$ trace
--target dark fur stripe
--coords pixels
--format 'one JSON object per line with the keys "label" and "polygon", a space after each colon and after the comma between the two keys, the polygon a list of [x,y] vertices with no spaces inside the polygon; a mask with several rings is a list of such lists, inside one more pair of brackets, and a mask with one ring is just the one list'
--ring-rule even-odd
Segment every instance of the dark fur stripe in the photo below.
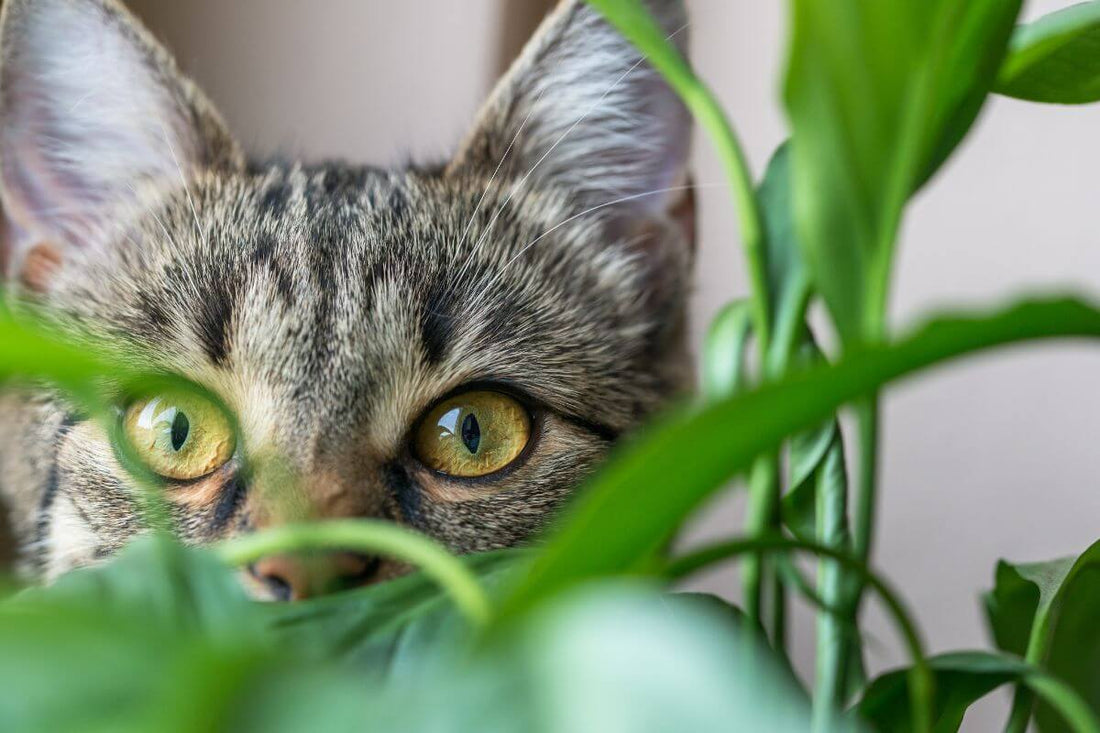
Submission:
{"label": "dark fur stripe", "polygon": [[52,517],[52,509],[57,497],[59,486],[59,473],[58,459],[62,442],[75,423],[75,418],[71,415],[66,415],[54,434],[52,443],[54,448],[44,488],[39,503],[34,535],[35,556],[34,561],[42,568],[47,558],[45,543]]}
{"label": "dark fur stripe", "polygon": [[222,533],[228,526],[242,505],[246,494],[246,484],[244,478],[240,476],[234,476],[222,489],[217,503],[211,517],[209,531],[211,535],[216,536]]}

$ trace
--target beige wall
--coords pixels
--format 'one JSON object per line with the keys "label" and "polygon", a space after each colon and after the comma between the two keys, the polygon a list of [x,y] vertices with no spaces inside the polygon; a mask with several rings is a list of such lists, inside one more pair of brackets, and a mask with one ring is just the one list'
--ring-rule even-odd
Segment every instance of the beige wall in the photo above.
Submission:
{"label": "beige wall", "polygon": [[[1100,534],[1100,349],[1079,344],[1047,346],[986,356],[893,389],[885,403],[885,447],[878,565],[896,581],[921,618],[932,650],[985,645],[977,593],[989,584],[996,558],[1039,559],[1080,551]],[[457,139],[488,87],[509,39],[500,32],[499,18],[516,15],[518,0],[134,0],[133,5],[148,18],[219,104],[233,127],[256,150],[357,158],[382,163],[443,154]],[[970,141],[912,206],[905,230],[893,303],[894,323],[907,324],[932,308],[996,303],[1022,291],[1074,289],[1095,295],[1100,288],[1097,195],[1100,190],[1100,107],[1046,108],[997,99],[991,104]],[[688,0],[693,12],[694,61],[735,119],[757,172],[785,133],[776,91],[784,38],[780,0]],[[728,194],[717,188],[700,191],[702,220],[696,335],[720,303],[746,291]],[[875,670],[904,659],[888,624],[872,609],[870,661]],[[732,501],[707,515],[697,532],[707,535],[737,527]],[[722,181],[705,140],[698,141],[696,175],[701,184]],[[969,730],[995,730],[1002,704],[987,705],[968,721]],[[805,669],[813,648],[805,615],[794,636],[799,664]],[[1070,4],[1071,0],[1032,0],[1032,16]],[[713,590],[735,588],[735,579],[722,571],[706,581]]]}

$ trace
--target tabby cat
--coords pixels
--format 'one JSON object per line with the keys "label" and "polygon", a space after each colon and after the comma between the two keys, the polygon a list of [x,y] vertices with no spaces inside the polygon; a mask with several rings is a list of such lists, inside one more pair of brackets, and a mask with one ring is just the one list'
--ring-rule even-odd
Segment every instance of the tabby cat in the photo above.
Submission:
{"label": "tabby cat", "polygon": [[[117,430],[89,417],[52,390],[26,386],[0,393],[0,487],[20,543],[20,569],[43,581],[110,556],[145,526],[125,456],[136,456],[154,473],[182,540],[202,544],[300,518],[375,517],[412,527],[463,553],[517,545],[535,534],[620,437],[689,385],[691,370],[685,347],[685,312],[692,255],[692,206],[686,172],[691,123],[684,106],[634,48],[584,2],[566,0],[552,12],[492,94],[453,158],[441,165],[390,170],[339,163],[250,162],[207,100],[118,0],[6,0],[0,34],[0,191],[5,214],[0,252],[8,304],[18,313],[43,310],[71,335],[130,344],[132,365],[194,384],[117,395]],[[405,569],[385,559],[336,552],[319,559],[274,556],[241,572],[247,587],[260,598],[299,598],[391,577]],[[675,0],[652,0],[650,8],[677,44],[685,44],[684,9]]]}

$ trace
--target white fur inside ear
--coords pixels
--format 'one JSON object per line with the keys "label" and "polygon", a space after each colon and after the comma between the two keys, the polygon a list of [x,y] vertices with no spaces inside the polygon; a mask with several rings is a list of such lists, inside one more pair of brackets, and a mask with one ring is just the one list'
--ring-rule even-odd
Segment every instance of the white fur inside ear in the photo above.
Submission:
{"label": "white fur inside ear", "polygon": [[46,560],[42,579],[47,583],[51,583],[63,574],[77,568],[93,563],[98,544],[96,536],[92,530],[84,521],[71,501],[66,496],[58,496],[50,509],[48,529],[44,541],[45,546],[41,549]]}
{"label": "white fur inside ear", "polygon": [[[494,159],[477,161],[482,165],[508,164],[512,173],[525,182],[528,178],[547,180],[574,194],[583,205],[598,206],[619,202],[626,208],[647,213],[662,213],[682,195],[691,138],[691,119],[684,105],[655,69],[643,59],[638,50],[595,10],[579,0],[561,3],[546,20],[492,94],[457,159],[460,166],[472,158],[490,156]],[[687,22],[682,0],[647,0],[647,4],[674,45],[686,50]],[[506,142],[515,139],[514,149]]]}
{"label": "white fur inside ear", "polygon": [[145,178],[182,176],[185,163],[195,155],[197,146],[191,120],[172,91],[155,50],[115,7],[97,0],[9,0],[4,16],[2,65],[0,69],[0,153],[6,206],[23,226],[67,239],[71,243],[83,243],[114,204]]}

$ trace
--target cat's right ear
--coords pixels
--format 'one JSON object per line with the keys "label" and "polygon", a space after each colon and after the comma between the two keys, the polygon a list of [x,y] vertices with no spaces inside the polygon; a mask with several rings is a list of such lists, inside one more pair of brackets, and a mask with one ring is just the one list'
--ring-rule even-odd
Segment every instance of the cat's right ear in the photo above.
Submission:
{"label": "cat's right ear", "polygon": [[5,220],[0,227],[0,267],[31,290],[48,290],[50,272],[75,253],[108,246],[109,230],[118,212],[147,181],[179,186],[199,169],[240,169],[244,157],[212,107],[190,81],[180,74],[170,56],[117,0],[5,0],[0,17],[0,199]]}
{"label": "cat's right ear", "polygon": [[[495,88],[450,168],[454,173],[472,169],[507,179],[547,183],[571,195],[578,209],[614,205],[628,217],[663,215],[678,218],[687,203],[687,163],[691,134],[691,117],[679,98],[639,51],[602,17],[597,10],[581,0],[562,0],[546,19]],[[687,20],[683,0],[643,0],[672,43],[684,54],[687,46]]]}

